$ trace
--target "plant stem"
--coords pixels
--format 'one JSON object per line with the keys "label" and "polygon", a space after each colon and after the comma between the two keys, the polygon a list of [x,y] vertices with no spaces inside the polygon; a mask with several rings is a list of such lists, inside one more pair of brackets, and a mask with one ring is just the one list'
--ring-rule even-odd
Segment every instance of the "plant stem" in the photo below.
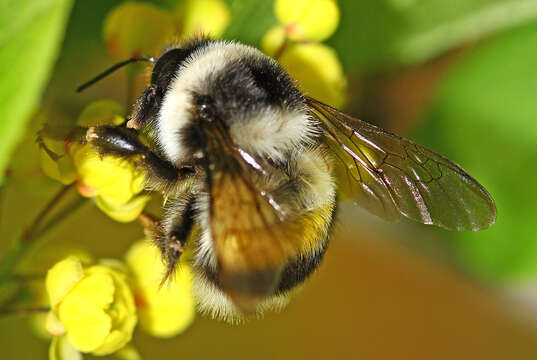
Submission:
{"label": "plant stem", "polygon": [[289,38],[286,36],[285,40],[275,53],[273,57],[275,60],[279,60],[283,53],[287,47],[289,43]]}
{"label": "plant stem", "polygon": [[36,238],[39,238],[45,235],[49,231],[71,214],[75,212],[79,208],[86,203],[90,199],[80,196],[71,203],[59,212],[52,218],[48,222],[44,224],[40,230],[36,235]]}
{"label": "plant stem", "polygon": [[42,312],[46,312],[50,311],[50,307],[32,307],[30,308],[14,308],[0,309],[0,316],[19,315],[26,315],[34,313]]}
{"label": "plant stem", "polygon": [[[14,280],[12,272],[14,268],[29,250],[35,245],[34,242],[68,215],[65,209],[40,228],[44,220],[74,185],[65,186],[49,201],[19,238],[15,240],[13,248],[8,253],[0,263],[0,287],[6,282]],[[83,199],[78,198],[77,203],[67,208],[67,211],[71,212],[77,207],[81,205]]]}
{"label": "plant stem", "polygon": [[74,187],[75,183],[68,185],[61,188],[59,192],[49,201],[37,216],[21,237],[23,242],[27,243],[31,241],[36,230],[41,224],[44,219],[54,208],[59,202],[67,193],[70,189]]}
{"label": "plant stem", "polygon": [[[56,225],[66,218],[82,205],[86,202],[87,198],[78,197],[59,212],[47,222],[41,226],[42,222],[71,187],[66,186],[46,205],[23,234],[15,241],[15,245],[6,256],[0,264],[0,291],[7,291],[10,285],[20,288],[27,281],[38,280],[39,278],[44,279],[45,274],[39,274],[35,277],[13,273],[14,269],[36,245],[36,241],[42,237]],[[45,308],[15,309],[3,308],[6,304],[10,304],[17,295],[17,290],[12,295],[7,297],[0,308],[0,316],[12,314],[25,314],[38,311],[49,311]]]}
{"label": "plant stem", "polygon": [[13,274],[12,277],[15,280],[20,283],[26,283],[36,281],[42,281],[46,278],[46,273],[33,273],[29,274]]}

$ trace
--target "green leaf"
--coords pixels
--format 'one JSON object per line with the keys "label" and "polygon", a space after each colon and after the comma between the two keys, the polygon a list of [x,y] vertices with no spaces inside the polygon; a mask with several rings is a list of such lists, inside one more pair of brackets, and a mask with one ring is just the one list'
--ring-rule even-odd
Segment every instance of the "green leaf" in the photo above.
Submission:
{"label": "green leaf", "polygon": [[37,107],[56,58],[70,9],[72,4],[72,0],[45,0],[33,1],[3,0],[0,6],[0,68],[3,69],[0,79],[0,140],[0,183],[3,182],[4,172],[11,154],[24,132],[28,120]]}
{"label": "green leaf", "polygon": [[342,15],[339,29],[329,42],[340,54],[344,67],[353,67],[358,65],[365,70],[373,71],[396,65],[420,63],[471,40],[478,39],[537,17],[537,0],[401,0],[369,1],[339,0]]}
{"label": "green leaf", "polygon": [[456,161],[487,188],[496,202],[498,211],[497,222],[488,230],[476,233],[466,232],[455,234],[457,251],[462,262],[478,275],[493,281],[536,276],[537,272],[537,107],[537,45],[537,21],[493,39],[471,53],[448,74],[437,95],[435,103],[426,119],[427,125],[421,131],[421,141]]}
{"label": "green leaf", "polygon": [[278,23],[273,12],[273,1],[261,0],[225,0],[230,5],[232,14],[231,21],[222,37],[226,39],[239,41],[246,44],[258,46],[263,36],[270,28]]}

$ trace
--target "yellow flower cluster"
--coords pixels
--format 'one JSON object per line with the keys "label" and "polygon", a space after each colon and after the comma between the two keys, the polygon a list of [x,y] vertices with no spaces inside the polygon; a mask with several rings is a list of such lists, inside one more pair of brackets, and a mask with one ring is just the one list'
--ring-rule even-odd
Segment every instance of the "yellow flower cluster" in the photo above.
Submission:
{"label": "yellow flower cluster", "polygon": [[335,31],[339,23],[339,9],[336,0],[276,0],[273,5],[276,16],[280,23],[268,31],[262,40],[262,48],[267,54],[276,58],[292,77],[297,80],[300,89],[308,95],[336,107],[340,107],[345,101],[346,87],[346,79],[341,65],[335,50],[324,44],[319,43],[330,37]]}
{"label": "yellow flower cluster", "polygon": [[77,257],[70,256],[52,266],[47,274],[45,283],[51,309],[46,318],[46,331],[53,336],[49,353],[50,360],[62,360],[79,358],[81,352],[99,356],[111,354],[121,350],[133,352],[135,350],[125,348],[132,338],[133,332],[138,321],[146,332],[157,337],[172,337],[184,331],[193,321],[195,314],[195,305],[191,292],[192,270],[187,262],[182,261],[173,282],[161,290],[160,283],[165,270],[157,249],[149,244],[147,239],[134,244],[127,252],[125,263],[117,260],[104,260],[93,266],[85,267]]}
{"label": "yellow flower cluster", "polygon": [[[86,197],[94,198],[96,205],[105,213],[116,221],[127,222],[135,220],[150,199],[148,195],[142,194],[144,186],[144,173],[137,169],[133,163],[110,156],[99,156],[91,145],[52,139],[42,135],[41,162],[43,171],[49,176],[65,184],[76,182],[80,194]],[[82,112],[77,121],[77,125],[84,128],[97,125],[119,125],[124,121],[123,110],[119,104],[111,100],[99,100],[88,105]]]}
{"label": "yellow flower cluster", "polygon": [[178,39],[198,34],[204,34],[216,38],[220,37],[230,21],[231,13],[227,5],[222,0],[186,0],[179,3],[177,7],[170,12],[147,3],[127,2],[117,7],[107,16],[104,26],[104,36],[110,53],[121,60],[134,56],[156,56],[165,45]]}

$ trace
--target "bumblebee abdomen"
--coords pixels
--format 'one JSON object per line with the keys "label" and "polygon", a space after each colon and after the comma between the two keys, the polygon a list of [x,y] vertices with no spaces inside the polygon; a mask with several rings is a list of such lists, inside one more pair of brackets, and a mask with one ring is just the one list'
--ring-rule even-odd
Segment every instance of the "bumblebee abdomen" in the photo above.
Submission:
{"label": "bumblebee abdomen", "polygon": [[335,189],[331,177],[327,160],[323,157],[321,151],[310,150],[287,165],[292,176],[272,191],[276,201],[284,208],[287,215],[284,219],[241,229],[242,215],[234,222],[226,235],[217,237],[218,241],[211,237],[209,228],[200,239],[200,247],[195,264],[197,272],[197,290],[201,308],[215,316],[233,319],[245,313],[260,312],[267,308],[282,306],[282,301],[311,275],[321,262],[326,249],[335,211]]}
{"label": "bumblebee abdomen", "polygon": [[[218,266],[209,262],[195,262],[196,273],[195,290],[200,310],[218,318],[233,322],[240,321],[247,315],[260,315],[266,310],[278,310],[286,305],[289,295],[306,280],[319,266],[324,256],[328,243],[330,229],[332,225],[336,206],[332,204],[309,213],[299,220],[305,226],[304,230],[300,235],[302,239],[302,249],[295,255],[286,259],[276,273],[273,268],[240,272],[231,279],[227,279],[227,285],[222,283]],[[230,282],[241,285],[231,293],[228,287]],[[279,278],[275,286],[270,284],[275,274]]]}

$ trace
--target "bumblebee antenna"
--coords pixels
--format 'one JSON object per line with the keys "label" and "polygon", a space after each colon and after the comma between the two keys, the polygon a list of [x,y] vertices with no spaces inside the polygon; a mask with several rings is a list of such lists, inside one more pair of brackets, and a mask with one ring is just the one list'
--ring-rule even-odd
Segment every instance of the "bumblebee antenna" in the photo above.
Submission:
{"label": "bumblebee antenna", "polygon": [[127,60],[118,63],[114,65],[97,76],[89,81],[79,86],[76,90],[76,92],[80,92],[109,75],[118,69],[122,67],[131,63],[142,61],[146,61],[154,63],[158,60],[152,57],[134,57]]}

